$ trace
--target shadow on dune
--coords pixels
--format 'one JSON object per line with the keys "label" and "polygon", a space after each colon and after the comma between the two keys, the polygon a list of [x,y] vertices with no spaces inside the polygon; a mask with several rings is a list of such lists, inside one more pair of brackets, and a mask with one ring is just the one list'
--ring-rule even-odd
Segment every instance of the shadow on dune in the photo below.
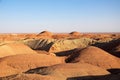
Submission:
{"label": "shadow on dune", "polygon": [[36,50],[42,50],[49,51],[49,50],[54,43],[52,42],[46,45],[41,47],[40,45],[42,44],[40,44],[36,47],[38,48],[33,49]]}
{"label": "shadow on dune", "polygon": [[115,39],[117,40],[113,40],[109,42],[97,43],[96,43],[91,46],[95,46],[100,48],[104,50],[117,57],[120,57],[120,51],[116,51],[115,48],[119,46],[120,46],[120,39]]}
{"label": "shadow on dune", "polygon": [[4,77],[0,77],[0,80],[9,80],[17,76],[19,74],[16,74],[12,75]]}
{"label": "shadow on dune", "polygon": [[37,39],[39,40],[34,40],[26,42],[25,44],[27,45],[34,50],[42,50],[49,51],[49,50],[54,43],[55,42],[50,41],[47,39]]}
{"label": "shadow on dune", "polygon": [[45,65],[44,67],[40,67],[28,70],[29,71],[23,72],[26,74],[36,74],[47,75],[50,73],[48,72],[49,70],[47,72],[46,68],[47,68]]}
{"label": "shadow on dune", "polygon": [[67,50],[68,51],[63,51],[55,53],[57,56],[68,56],[72,54],[76,49],[75,47],[75,49]]}
{"label": "shadow on dune", "polygon": [[[74,77],[70,77],[65,80],[120,80],[120,69],[108,69],[108,71],[112,74],[106,75],[92,76],[86,76]],[[45,69],[48,67],[40,67],[38,68],[37,68],[29,70],[26,72],[24,73],[31,74],[38,74],[45,75],[49,75],[50,71],[49,72]],[[47,71],[47,72],[46,73],[46,71]]]}
{"label": "shadow on dune", "polygon": [[[69,77],[66,79],[64,80],[120,80],[120,69],[109,69],[108,71],[112,73],[108,75],[103,75],[89,76],[81,76],[73,77]],[[48,67],[39,67],[37,68],[28,70],[28,71],[24,73],[26,74],[39,74],[45,76],[46,75],[50,75],[51,71],[53,71],[53,68],[52,70],[48,69],[45,69]],[[18,74],[17,75],[13,75],[0,78],[0,80],[13,80]],[[19,80],[24,80],[22,78]],[[56,73],[56,75],[57,75],[57,74]],[[36,79],[35,78],[35,80],[36,80]],[[40,80],[41,80],[41,79],[40,78]],[[63,79],[62,78],[62,80],[63,80]]]}
{"label": "shadow on dune", "polygon": [[111,69],[107,69],[107,71],[108,71],[112,74],[119,74],[120,76],[120,68],[115,68]]}
{"label": "shadow on dune", "polygon": [[82,76],[78,77],[70,77],[65,80],[120,80],[120,74],[114,75],[116,74],[109,74],[111,75],[107,75],[95,76],[86,76],[80,77]]}

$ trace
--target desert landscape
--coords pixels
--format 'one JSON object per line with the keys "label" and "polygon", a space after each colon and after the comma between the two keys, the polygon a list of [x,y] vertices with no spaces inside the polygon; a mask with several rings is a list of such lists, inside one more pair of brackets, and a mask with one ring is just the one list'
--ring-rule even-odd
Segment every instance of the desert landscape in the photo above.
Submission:
{"label": "desert landscape", "polygon": [[0,34],[0,80],[120,80],[120,33],[82,33],[75,31],[68,33],[55,33],[47,31],[43,31],[39,33],[13,33],[15,34],[10,33],[4,34]]}
{"label": "desert landscape", "polygon": [[120,0],[0,0],[0,80],[120,80]]}

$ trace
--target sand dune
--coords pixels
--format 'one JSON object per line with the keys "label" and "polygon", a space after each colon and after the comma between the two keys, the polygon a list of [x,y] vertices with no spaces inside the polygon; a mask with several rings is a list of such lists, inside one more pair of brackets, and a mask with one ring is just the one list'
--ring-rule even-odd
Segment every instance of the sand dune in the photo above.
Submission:
{"label": "sand dune", "polygon": [[7,44],[1,45],[0,48],[0,57],[11,56],[11,55],[24,54],[35,54],[37,53],[30,48],[22,43],[9,43]]}
{"label": "sand dune", "polygon": [[57,58],[59,57],[43,54],[20,54],[18,55],[11,56],[5,57],[0,59],[0,69],[1,69],[0,73],[0,77],[5,76],[7,76],[23,72],[30,69],[44,66],[48,66],[61,63],[64,63],[64,60],[61,58]]}
{"label": "sand dune", "polygon": [[76,63],[74,64],[60,64],[52,66],[45,68],[39,68],[28,71],[27,73],[34,73],[44,75],[48,75],[53,76],[57,78],[57,80],[65,80],[69,77],[83,76],[92,75],[90,76],[97,75],[102,75],[109,74],[109,72],[103,69],[89,64],[84,63],[78,64],[80,63]]}
{"label": "sand dune", "polygon": [[76,32],[66,33],[52,33],[48,31],[44,31],[38,34],[4,34],[0,35],[0,80],[120,80],[120,34],[98,34],[92,33],[94,34],[88,33],[81,33],[74,31]]}
{"label": "sand dune", "polygon": [[[38,79],[43,80],[65,80],[70,77],[85,76],[89,75],[93,76],[104,75],[110,74],[109,72],[101,68],[88,64],[83,63],[79,64],[78,63],[76,64],[61,64],[55,65],[48,67],[33,69],[32,69],[21,75],[16,75],[18,76],[14,75],[16,76],[10,79],[16,80],[20,80],[25,79],[30,80],[28,79],[35,80],[40,80]],[[9,78],[8,76],[7,79]]]}
{"label": "sand dune", "polygon": [[72,53],[66,60],[66,62],[74,62],[72,63],[76,62],[80,62],[87,63],[101,67],[106,69],[115,68],[120,68],[120,62],[119,64],[120,59],[103,50],[99,48],[92,46],[88,47],[85,47],[87,48],[81,49],[79,51],[79,49]]}

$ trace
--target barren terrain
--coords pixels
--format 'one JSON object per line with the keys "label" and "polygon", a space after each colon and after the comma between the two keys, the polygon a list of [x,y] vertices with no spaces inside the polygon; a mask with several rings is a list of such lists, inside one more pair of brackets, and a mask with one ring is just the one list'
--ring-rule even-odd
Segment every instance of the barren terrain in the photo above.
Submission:
{"label": "barren terrain", "polygon": [[120,33],[82,33],[78,32],[62,33],[53,33],[48,31],[44,31],[37,34],[38,33],[18,33],[14,34],[10,33],[4,34],[0,34],[0,80],[120,80]]}

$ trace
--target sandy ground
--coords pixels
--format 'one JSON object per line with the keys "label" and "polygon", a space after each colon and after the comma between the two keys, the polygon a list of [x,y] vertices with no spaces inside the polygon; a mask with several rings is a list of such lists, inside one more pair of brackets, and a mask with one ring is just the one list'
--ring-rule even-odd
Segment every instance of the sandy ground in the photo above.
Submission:
{"label": "sandy ground", "polygon": [[120,33],[82,33],[78,32],[64,33],[54,33],[47,31],[43,31],[43,32],[36,34],[38,33],[26,33],[22,34],[18,33],[14,34],[11,33],[7,34],[0,34],[0,80],[120,80]]}

